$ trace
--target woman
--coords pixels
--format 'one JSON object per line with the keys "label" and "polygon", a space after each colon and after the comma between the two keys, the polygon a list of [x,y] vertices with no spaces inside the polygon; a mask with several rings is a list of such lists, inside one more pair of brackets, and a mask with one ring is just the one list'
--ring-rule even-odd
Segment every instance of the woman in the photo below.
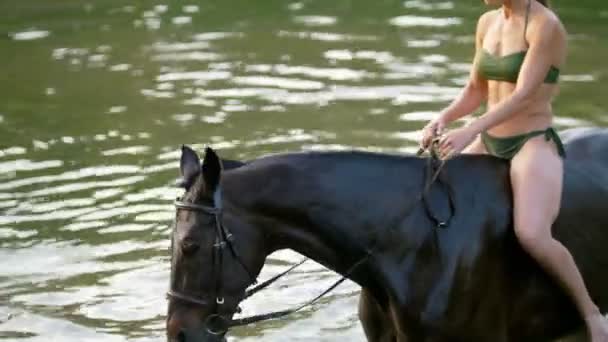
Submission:
{"label": "woman", "polygon": [[478,21],[476,36],[476,52],[469,81],[459,96],[424,128],[421,144],[425,149],[435,136],[440,135],[446,125],[476,110],[483,102],[487,100],[487,112],[464,127],[452,130],[440,136],[438,146],[440,155],[445,158],[464,152],[473,153],[488,153],[511,160],[511,178],[514,201],[514,229],[522,247],[544,267],[570,294],[586,323],[592,342],[608,342],[608,323],[591,300],[579,271],[569,251],[551,235],[551,226],[559,211],[561,198],[563,169],[562,159],[565,155],[559,136],[552,127],[552,113],[551,100],[556,92],[560,66],[564,64],[567,48],[566,33],[560,21],[543,0],[484,0],[487,5],[500,5],[499,9],[487,12]]}

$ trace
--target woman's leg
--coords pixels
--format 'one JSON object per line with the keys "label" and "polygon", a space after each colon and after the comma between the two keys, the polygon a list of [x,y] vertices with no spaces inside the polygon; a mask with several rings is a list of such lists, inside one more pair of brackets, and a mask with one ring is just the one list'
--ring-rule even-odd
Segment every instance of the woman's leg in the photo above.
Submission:
{"label": "woman's leg", "polygon": [[559,211],[562,191],[563,167],[563,161],[558,155],[552,142],[545,141],[544,137],[540,136],[529,140],[512,160],[511,167],[511,178],[514,200],[514,229],[520,243],[525,250],[549,273],[556,278],[574,301],[582,316],[586,321],[592,342],[608,342],[608,322],[601,315],[597,307],[592,301],[584,284],[583,279],[569,251],[558,241],[552,237],[551,227]]}

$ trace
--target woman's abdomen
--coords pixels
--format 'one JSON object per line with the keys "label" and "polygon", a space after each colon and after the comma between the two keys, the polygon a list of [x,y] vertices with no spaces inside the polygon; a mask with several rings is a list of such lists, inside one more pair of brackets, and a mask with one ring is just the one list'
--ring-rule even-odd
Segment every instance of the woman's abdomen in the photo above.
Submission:
{"label": "woman's abdomen", "polygon": [[[509,136],[546,128],[552,125],[553,117],[551,102],[553,98],[554,94],[557,90],[557,86],[553,85],[543,84],[536,92],[533,96],[528,106],[518,113],[511,116],[503,122],[489,129],[489,133],[496,136]],[[514,83],[490,81],[488,85],[488,98],[487,105],[489,110],[513,94],[516,87]]]}

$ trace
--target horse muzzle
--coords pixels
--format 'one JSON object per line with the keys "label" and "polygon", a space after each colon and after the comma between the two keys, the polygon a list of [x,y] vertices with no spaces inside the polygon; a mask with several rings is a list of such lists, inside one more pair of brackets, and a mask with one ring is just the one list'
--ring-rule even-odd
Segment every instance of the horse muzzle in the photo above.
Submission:
{"label": "horse muzzle", "polygon": [[226,342],[225,333],[220,335],[212,333],[205,329],[198,329],[194,330],[182,330],[177,333],[174,337],[168,337],[167,340],[169,342]]}

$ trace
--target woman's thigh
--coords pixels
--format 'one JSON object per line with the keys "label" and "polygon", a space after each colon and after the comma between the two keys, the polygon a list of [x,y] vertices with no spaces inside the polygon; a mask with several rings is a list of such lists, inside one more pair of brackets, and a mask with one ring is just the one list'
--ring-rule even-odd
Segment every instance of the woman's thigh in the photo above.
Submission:
{"label": "woman's thigh", "polygon": [[557,153],[554,142],[545,140],[544,136],[538,136],[527,141],[511,162],[511,169],[510,173],[513,192],[514,216],[514,222],[516,233],[520,239],[530,240],[551,235],[551,227],[559,211],[561,199],[563,178],[563,160]]}

